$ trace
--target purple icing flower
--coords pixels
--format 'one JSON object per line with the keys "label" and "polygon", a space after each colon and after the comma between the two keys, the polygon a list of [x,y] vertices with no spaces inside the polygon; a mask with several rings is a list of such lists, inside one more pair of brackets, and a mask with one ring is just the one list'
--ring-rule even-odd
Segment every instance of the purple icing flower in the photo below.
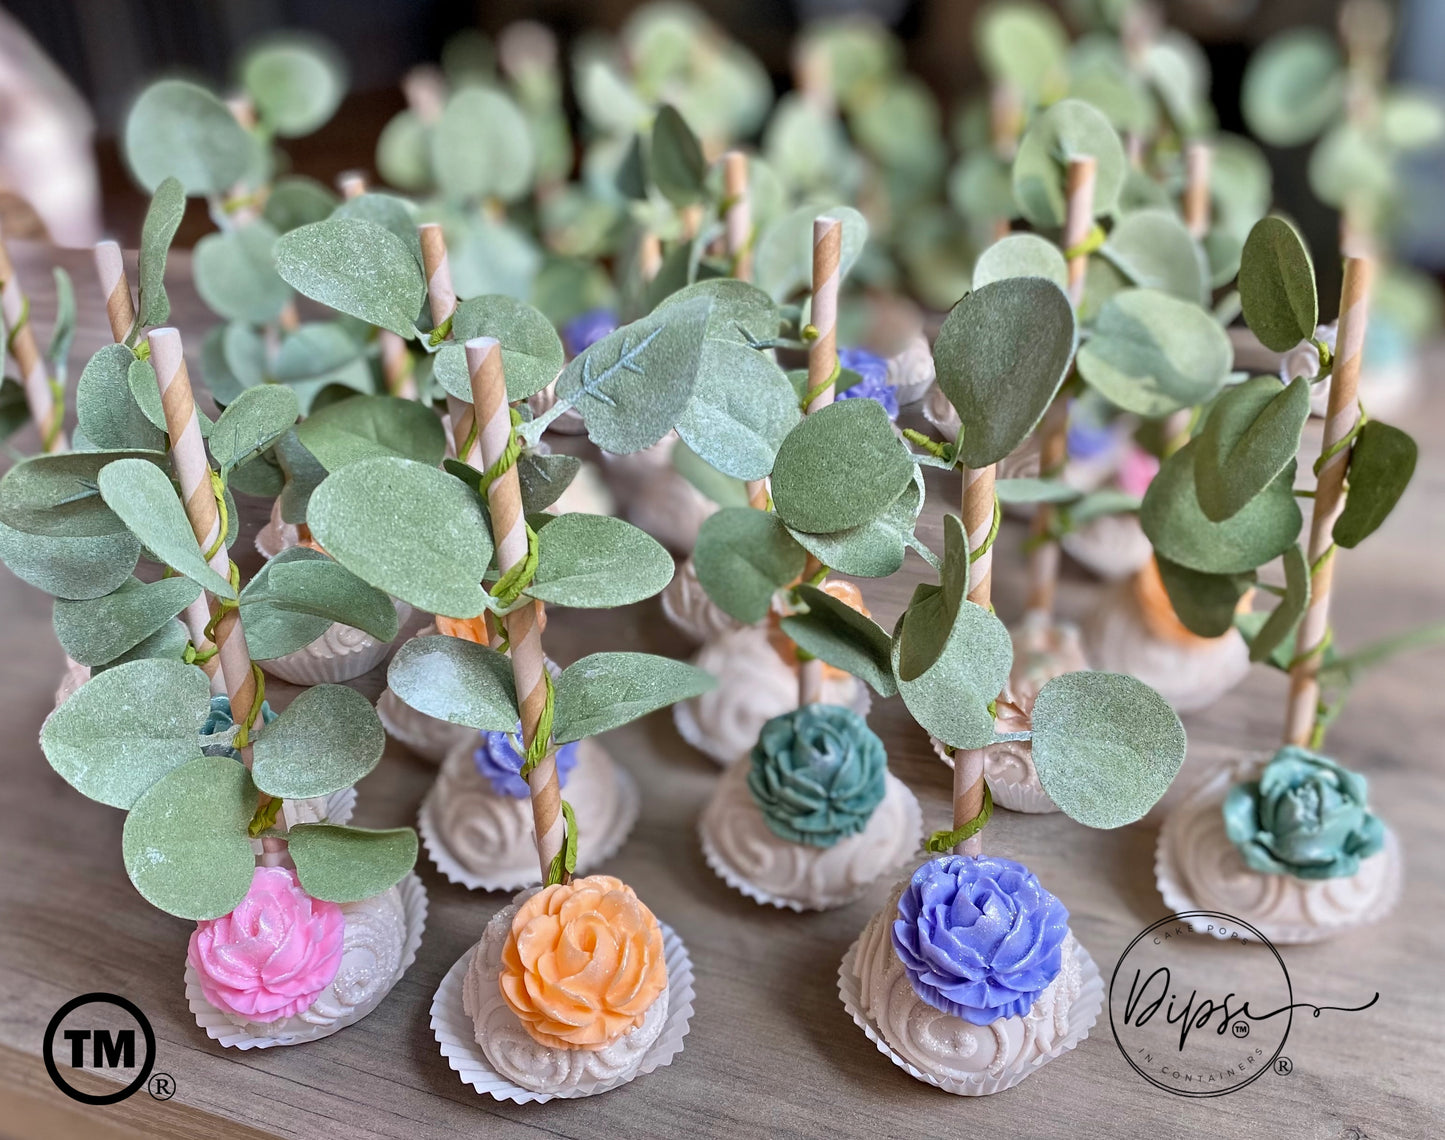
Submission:
{"label": "purple icing flower", "polygon": [[975,1024],[986,1025],[1006,1016],[1023,1016],[1061,971],[1063,943],[1068,933],[1068,910],[1023,865],[999,857],[946,855],[928,861],[915,872],[898,905],[899,919],[893,924],[892,943],[917,995],[931,1006]]}
{"label": "purple icing flower", "polygon": [[[495,793],[521,799],[529,796],[529,787],[520,775],[523,758],[519,736],[521,727],[519,722],[516,732],[481,732],[481,745],[474,751],[474,759],[478,772],[489,781]],[[558,747],[555,754],[559,785],[565,786],[568,775],[577,764],[579,743],[571,742]]]}
{"label": "purple icing flower", "polygon": [[615,311],[604,307],[584,312],[568,321],[562,326],[561,335],[569,357],[577,355],[618,328],[618,317]]}
{"label": "purple icing flower", "polygon": [[899,409],[896,391],[887,381],[887,361],[863,348],[845,348],[838,351],[838,359],[842,368],[856,373],[860,378],[858,382],[837,394],[837,399],[868,398],[877,400],[884,408],[890,419],[896,419]]}

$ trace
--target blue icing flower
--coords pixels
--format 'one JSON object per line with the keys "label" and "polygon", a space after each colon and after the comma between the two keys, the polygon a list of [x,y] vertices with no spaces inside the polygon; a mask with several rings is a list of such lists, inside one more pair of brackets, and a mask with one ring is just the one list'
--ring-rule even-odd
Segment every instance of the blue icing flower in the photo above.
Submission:
{"label": "blue icing flower", "polygon": [[843,706],[812,704],[771,719],[763,726],[752,752],[747,785],[770,830],[789,842],[829,848],[845,837],[861,832],[884,797],[886,786],[886,753],[882,742],[857,712]]}
{"label": "blue icing flower", "polygon": [[898,902],[898,918],[893,925],[891,941],[917,995],[930,1006],[978,1025],[987,1025],[1003,1017],[1025,1015],[1061,971],[1063,944],[1068,933],[1068,911],[1022,864],[998,857],[945,855],[925,863],[916,870]]}
{"label": "blue icing flower", "polygon": [[1358,872],[1360,861],[1381,850],[1384,842],[1384,824],[1367,809],[1367,784],[1364,777],[1301,747],[1289,744],[1278,751],[1256,780],[1240,783],[1231,788],[1222,806],[1226,833],[1252,869],[1265,874],[1291,874],[1302,879],[1321,879],[1350,876]]}
{"label": "blue icing flower", "polygon": [[[202,754],[209,756],[229,756],[237,760],[241,759],[240,752],[230,745],[236,727],[231,711],[229,697],[225,695],[212,695],[209,711],[200,731],[202,739]],[[278,714],[271,709],[268,701],[262,701],[261,718],[263,726],[275,720]]]}
{"label": "blue icing flower", "polygon": [[[529,797],[529,787],[520,774],[523,758],[520,742],[520,722],[515,732],[481,732],[481,743],[474,753],[474,759],[478,772],[489,781],[495,793],[521,799]],[[564,787],[568,776],[578,761],[578,742],[570,742],[556,748],[555,761],[560,785]]]}
{"label": "blue icing flower", "polygon": [[838,356],[841,367],[857,374],[860,378],[855,384],[837,393],[837,399],[868,398],[877,400],[884,408],[890,419],[896,419],[899,409],[896,391],[887,381],[887,361],[863,348],[845,348],[838,351]]}
{"label": "blue icing flower", "polygon": [[615,311],[604,307],[584,312],[564,323],[561,335],[569,357],[577,355],[618,328],[618,317]]}

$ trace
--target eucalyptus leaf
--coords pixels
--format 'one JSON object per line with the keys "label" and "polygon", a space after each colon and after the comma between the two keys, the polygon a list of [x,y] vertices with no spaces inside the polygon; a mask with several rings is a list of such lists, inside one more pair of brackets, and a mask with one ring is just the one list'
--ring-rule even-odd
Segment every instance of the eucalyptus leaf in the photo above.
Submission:
{"label": "eucalyptus leaf", "polygon": [[1343,111],[1346,77],[1340,50],[1333,36],[1321,28],[1297,28],[1273,38],[1251,56],[1241,90],[1241,108],[1251,131],[1263,141],[1276,146],[1296,146],[1315,136]]}
{"label": "eucalyptus leaf", "polygon": [[137,327],[142,328],[165,324],[170,318],[170,304],[164,285],[164,277],[169,249],[184,214],[185,206],[185,190],[175,177],[166,177],[156,189],[143,222],[138,262],[139,296]]}
{"label": "eucalyptus leaf", "polygon": [[328,388],[343,387],[370,396],[374,386],[372,369],[364,349],[339,322],[308,322],[284,336],[272,363],[275,380],[295,391],[303,416],[309,416],[315,408],[318,399]]}
{"label": "eucalyptus leaf", "polygon": [[1285,594],[1250,642],[1250,660],[1256,662],[1266,661],[1275,648],[1294,635],[1300,621],[1309,605],[1311,594],[1311,570],[1302,548],[1297,544],[1284,553],[1282,561],[1285,573]]}
{"label": "eucalyptus leaf", "polygon": [[1021,233],[1007,235],[992,244],[980,254],[973,267],[972,286],[976,290],[995,281],[1016,277],[1039,277],[1049,279],[1062,288],[1067,288],[1067,263],[1060,249],[1050,241],[1035,234]]}
{"label": "eucalyptus leaf", "polygon": [[207,306],[225,319],[265,324],[275,321],[292,295],[291,289],[278,273],[275,255],[278,232],[268,223],[259,219],[234,231],[208,234],[195,245],[192,268],[196,289]]}
{"label": "eucalyptus leaf", "polygon": [[1022,443],[1041,419],[1067,375],[1075,347],[1075,316],[1067,295],[1055,282],[1034,276],[997,280],[964,296],[945,319],[933,349],[939,387],[959,413],[964,427],[959,453],[965,465],[978,469],[1000,461]]}
{"label": "eucalyptus leaf", "polygon": [[718,511],[703,520],[692,557],[698,580],[710,599],[732,618],[746,625],[757,624],[769,614],[775,592],[800,577],[806,564],[806,553],[791,537],[776,514],[748,507],[730,507]]}
{"label": "eucalyptus leaf", "polygon": [[1419,449],[1407,432],[1372,419],[1364,424],[1351,449],[1348,472],[1349,488],[1343,511],[1333,524],[1332,539],[1342,547],[1353,548],[1376,530],[1390,514],[1413,477]]}
{"label": "eucalyptus leaf", "polygon": [[19,462],[0,478],[0,522],[24,533],[69,538],[97,537],[125,530],[126,524],[102,499],[98,483],[100,471],[111,462],[129,458],[152,466],[164,459],[162,453],[140,449],[114,449],[39,455]]}
{"label": "eucalyptus leaf", "polygon": [[1160,577],[1174,612],[1186,629],[1199,637],[1212,638],[1223,636],[1234,624],[1239,600],[1255,583],[1257,576],[1253,570],[1234,574],[1209,574],[1189,569],[1156,555]]}
{"label": "eucalyptus leaf", "polygon": [[898,686],[891,669],[891,639],[888,633],[866,616],[820,588],[804,584],[798,587],[798,595],[808,609],[782,618],[781,630],[805,652],[864,681],[883,698],[897,694]]}
{"label": "eucalyptus leaf", "polygon": [[558,745],[605,732],[674,703],[701,695],[715,686],[715,677],[703,670],[676,660],[643,653],[607,652],[587,656],[564,669],[557,681],[553,740]]}
{"label": "eucalyptus leaf", "polygon": [[812,276],[813,222],[822,217],[836,218],[842,222],[842,233],[839,278],[844,279],[862,254],[868,239],[868,222],[857,210],[841,205],[822,208],[806,204],[777,219],[760,234],[754,253],[754,279],[759,287],[780,302],[810,287]]}
{"label": "eucalyptus leaf", "polygon": [[167,443],[164,431],[154,426],[135,401],[128,382],[128,373],[134,358],[131,350],[120,344],[108,344],[99,349],[83,369],[77,383],[75,395],[77,421],[81,430],[94,447],[105,449],[137,447],[155,451],[162,451]]}
{"label": "eucalyptus leaf", "polygon": [[354,396],[316,411],[296,426],[297,440],[327,471],[334,472],[359,461],[383,457],[408,459],[432,467],[439,465],[446,448],[445,433],[439,419],[430,409],[414,400],[388,396]]}
{"label": "eucalyptus leaf", "polygon": [[156,659],[185,664],[185,651],[191,644],[188,629],[181,620],[171,619],[163,623],[160,629],[104,664],[92,668],[92,676],[132,661]]}
{"label": "eucalyptus leaf", "polygon": [[664,197],[677,206],[688,206],[703,197],[706,164],[701,145],[678,111],[671,104],[664,104],[659,110],[653,125],[649,155],[649,166],[653,181]]}
{"label": "eucalyptus leaf", "polygon": [[224,471],[234,468],[259,453],[266,450],[295,424],[300,411],[296,395],[288,388],[278,385],[263,385],[245,391],[221,413],[210,434],[209,447],[212,457]]}
{"label": "eucalyptus leaf", "polygon": [[420,191],[428,189],[433,184],[430,148],[430,129],[411,109],[403,109],[389,120],[377,140],[376,155],[376,167],[381,177],[392,185],[407,191]]}
{"label": "eucalyptus leaf", "polygon": [[436,635],[408,639],[396,652],[388,669],[388,685],[398,698],[416,710],[441,720],[485,731],[514,731],[519,717],[511,664],[506,656],[486,646],[448,636]]}
{"label": "eucalyptus leaf", "polygon": [[530,189],[535,173],[535,149],[527,121],[515,103],[496,88],[468,86],[452,94],[430,136],[431,165],[441,191],[448,198],[459,201],[492,197],[507,201],[518,200]]}
{"label": "eucalyptus leaf", "polygon": [[696,454],[723,473],[746,480],[761,479],[771,472],[780,444],[800,418],[798,402],[787,376],[768,355],[733,341],[709,337],[704,344],[692,397],[677,424],[678,434]]}
{"label": "eucalyptus leaf", "polygon": [[[494,294],[470,299],[460,304],[453,317],[453,337],[458,342],[481,336],[490,336],[500,341],[508,400],[515,403],[540,391],[557,378],[565,362],[564,347],[550,321],[537,309],[506,295]],[[470,378],[463,343],[445,344],[435,356],[434,377],[449,394],[468,403],[472,401]]]}
{"label": "eucalyptus leaf", "polygon": [[288,847],[303,889],[314,898],[344,904],[374,897],[394,886],[408,875],[415,865],[418,849],[417,834],[410,828],[373,830],[327,824],[298,824],[288,832]]}
{"label": "eucalyptus leaf", "polygon": [[1032,756],[1041,784],[1061,810],[1076,821],[1095,828],[1115,828],[1139,819],[1161,798],[1184,761],[1187,737],[1177,715],[1162,697],[1142,682],[1121,674],[1086,671],[1062,674],[1050,680],[1040,690],[1032,712]]}
{"label": "eucalyptus leaf", "polygon": [[326,123],[337,110],[345,93],[346,81],[341,59],[329,45],[318,39],[299,39],[293,32],[253,47],[242,60],[240,71],[241,80],[262,122],[279,137],[298,137],[310,134]]}
{"label": "eucalyptus leaf", "polygon": [[178,80],[162,80],[147,87],[128,113],[124,129],[124,150],[128,165],[141,185],[153,192],[169,177],[176,177],[190,197],[225,193],[244,175],[253,155],[251,139],[222,101],[198,85]]}
{"label": "eucalyptus leaf", "polygon": [[80,664],[90,667],[104,665],[130,650],[155,633],[200,596],[201,590],[197,584],[183,577],[172,577],[149,583],[130,578],[109,595],[89,600],[56,600],[53,621],[57,638],[67,655]]}
{"label": "eucalyptus leaf", "polygon": [[1096,166],[1093,212],[1095,216],[1110,214],[1118,200],[1128,166],[1121,140],[1104,114],[1089,104],[1076,99],[1063,99],[1035,118],[1019,143],[1012,170],[1013,195],[1023,217],[1037,227],[1056,229],[1063,227],[1066,215],[1066,178],[1069,159],[1094,157]]}
{"label": "eucalyptus leaf", "polygon": [[45,362],[49,367],[52,379],[63,387],[68,371],[68,359],[76,328],[76,305],[73,283],[68,272],[63,267],[55,266],[52,270],[55,295],[55,307],[51,330],[50,341],[45,354]]}
{"label": "eucalyptus leaf", "polygon": [[974,27],[973,36],[981,65],[994,83],[1006,83],[1032,104],[1046,103],[1048,95],[1062,84],[1068,47],[1067,32],[1054,12],[1040,4],[1013,2],[989,4],[982,9]]}
{"label": "eucalyptus leaf", "polygon": [[415,207],[405,199],[387,193],[369,192],[343,201],[336,206],[331,216],[337,219],[361,219],[378,225],[392,233],[410,250],[419,269],[424,269],[417,224]]}
{"label": "eucalyptus leaf", "polygon": [[1029,477],[998,479],[995,484],[995,493],[1003,504],[1069,503],[1076,501],[1082,497],[1082,492],[1058,479]]}
{"label": "eucalyptus leaf", "polygon": [[1206,303],[1210,292],[1208,265],[1196,243],[1178,216],[1170,209],[1140,209],[1125,215],[1114,227],[1100,252],[1135,285],[1160,291],[1196,305]]}
{"label": "eucalyptus leaf", "polygon": [[322,552],[306,546],[296,546],[281,551],[258,570],[240,593],[241,616],[250,655],[254,661],[274,660],[303,648],[323,635],[333,624],[332,618],[319,613],[313,604],[301,608],[291,604],[283,597],[274,601],[270,575],[284,565],[304,562],[325,563],[345,573]]}
{"label": "eucalyptus leaf", "polygon": [[1217,523],[1231,517],[1270,485],[1296,456],[1310,408],[1310,386],[1306,378],[1298,377],[1285,388],[1273,377],[1262,376],[1250,379],[1224,393],[1210,412],[1198,441],[1195,475],[1198,503],[1206,516]]}
{"label": "eucalyptus leaf", "polygon": [[86,600],[101,597],[110,593],[131,576],[140,554],[140,543],[126,530],[104,535],[71,538],[20,531],[0,521],[0,560],[19,578],[34,587],[59,598]]}
{"label": "eucalyptus leaf", "polygon": [[524,514],[535,514],[543,511],[557,502],[581,470],[582,460],[572,455],[526,453],[519,460],[517,466]]}
{"label": "eucalyptus leaf", "polygon": [[301,226],[324,220],[332,215],[337,205],[337,199],[325,186],[310,178],[295,176],[278,180],[267,195],[262,217],[281,235]]}
{"label": "eucalyptus leaf", "polygon": [[771,341],[778,336],[781,318],[779,307],[768,294],[752,284],[729,277],[700,280],[671,294],[657,306],[655,313],[659,314],[702,296],[709,298],[712,303],[707,325],[707,337],[747,344]]}
{"label": "eucalyptus leaf", "polygon": [[849,576],[872,578],[886,577],[894,573],[902,566],[907,548],[912,544],[914,532],[923,503],[924,482],[921,467],[915,467],[912,479],[896,499],[880,515],[859,526],[824,534],[789,530],[798,544],[821,563]]}
{"label": "eucalyptus leaf", "polygon": [[904,681],[899,675],[900,657],[905,640],[911,637],[908,623],[922,613],[927,621],[932,615],[909,606],[892,641],[891,664],[904,704],[921,728],[956,748],[982,748],[994,739],[994,719],[989,709],[1007,682],[1012,662],[1012,642],[1005,626],[989,611],[966,601],[959,608],[942,652],[934,664],[915,679]]}
{"label": "eucalyptus leaf", "polygon": [[270,795],[287,799],[322,797],[352,786],[375,769],[385,748],[386,734],[370,702],[364,695],[344,685],[322,684],[303,690],[254,740],[252,775],[258,789]]}
{"label": "eucalyptus leaf", "polygon": [[971,572],[971,560],[961,520],[957,516],[944,515],[945,546],[938,589],[926,584],[916,589],[907,611],[908,620],[900,624],[897,640],[899,647],[896,665],[899,681],[912,682],[931,669],[944,653],[960,610],[966,600]]}
{"label": "eucalyptus leaf", "polygon": [[749,497],[745,481],[724,474],[699,457],[683,441],[677,440],[671,450],[672,467],[695,489],[707,499],[721,507],[744,507],[749,505]]}
{"label": "eucalyptus leaf", "polygon": [[275,244],[275,264],[281,278],[299,292],[334,309],[410,339],[416,335],[415,322],[425,298],[425,284],[422,272],[406,242],[373,221],[349,217],[332,219],[303,226],[280,237]]}
{"label": "eucalyptus leaf", "polygon": [[487,519],[476,493],[436,467],[396,457],[363,459],[329,475],[311,494],[305,517],[316,539],[330,555],[365,582],[424,611],[457,618],[473,618],[487,608],[487,597],[480,584],[492,559],[492,546]]}
{"label": "eucalyptus leaf", "polygon": [[1245,321],[1265,346],[1277,352],[1288,352],[1302,340],[1313,338],[1318,320],[1318,302],[1313,264],[1307,250],[1295,229],[1278,216],[1262,218],[1251,230],[1241,256],[1238,285]]}
{"label": "eucalyptus leaf", "polygon": [[610,608],[637,602],[661,592],[672,578],[674,561],[664,548],[646,532],[620,519],[598,515],[574,513],[559,515],[538,533],[536,571],[525,593],[534,598],[555,605],[581,608]]}
{"label": "eucalyptus leaf", "polygon": [[310,495],[327,476],[327,471],[298,440],[294,428],[278,440],[273,450],[285,480],[283,489],[278,499],[282,521],[294,524],[306,523]]}
{"label": "eucalyptus leaf", "polygon": [[81,685],[42,725],[39,744],[49,763],[70,784],[92,800],[127,809],[162,776],[200,755],[200,732],[209,710],[209,682],[201,669],[175,661],[143,660],[108,669]]}
{"label": "eucalyptus leaf", "polygon": [[[303,557],[297,552],[308,548],[297,547],[285,550],[269,561],[242,590],[240,597],[248,635],[253,659],[267,660],[290,653],[320,636],[333,623],[359,628],[383,644],[397,637],[398,619],[394,605],[386,594],[369,585],[336,562],[316,551],[307,551],[318,557]],[[301,644],[282,646],[267,645],[268,638],[252,637],[252,626],[277,612],[314,616],[322,626]],[[292,630],[305,628],[304,624],[287,623]],[[257,613],[263,607],[268,614]]]}

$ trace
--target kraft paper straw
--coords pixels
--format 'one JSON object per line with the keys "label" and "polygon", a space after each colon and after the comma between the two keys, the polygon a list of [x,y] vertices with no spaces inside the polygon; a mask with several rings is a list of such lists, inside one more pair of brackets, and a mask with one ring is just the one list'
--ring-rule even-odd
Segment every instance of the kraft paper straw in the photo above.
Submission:
{"label": "kraft paper straw", "polygon": [[1212,149],[1206,142],[1190,143],[1186,151],[1186,183],[1184,199],[1184,216],[1187,229],[1196,240],[1202,240],[1208,232],[1210,224],[1210,183],[1212,160]]}
{"label": "kraft paper straw", "polygon": [[[971,566],[968,601],[986,608],[991,605],[991,579],[992,545],[989,540],[995,519],[995,465],[979,469],[964,469],[963,524],[970,551],[982,551]],[[953,826],[958,829],[978,816],[984,804],[984,769],[985,749],[968,749],[955,751],[953,775]],[[981,833],[976,833],[954,848],[956,853],[966,855],[981,854]]]}
{"label": "kraft paper straw", "polygon": [[29,304],[16,274],[2,235],[0,235],[0,309],[3,313],[9,352],[19,371],[31,418],[39,430],[43,447],[48,454],[68,450],[68,441],[62,428],[63,409],[55,398],[45,360],[37,344],[29,317]]}
{"label": "kraft paper straw", "polygon": [[751,206],[748,184],[749,180],[748,158],[742,151],[731,150],[724,157],[724,195],[728,204],[725,216],[726,249],[733,264],[733,276],[740,280],[751,281],[752,271],[751,233],[752,229]]}

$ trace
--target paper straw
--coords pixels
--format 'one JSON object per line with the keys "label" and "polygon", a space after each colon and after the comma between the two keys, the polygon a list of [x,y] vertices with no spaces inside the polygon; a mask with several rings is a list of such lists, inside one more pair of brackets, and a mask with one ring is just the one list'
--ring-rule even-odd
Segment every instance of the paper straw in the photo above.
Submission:
{"label": "paper straw", "polygon": [[55,398],[45,360],[37,344],[30,319],[29,304],[16,274],[2,235],[0,235],[0,309],[3,313],[9,353],[19,370],[31,418],[39,430],[43,448],[48,454],[68,450],[68,441],[62,427],[64,410]]}
{"label": "paper straw", "polygon": [[348,200],[358,197],[366,192],[366,178],[363,172],[359,170],[347,170],[337,176],[336,184],[343,197]]}
{"label": "paper straw", "polygon": [[1345,261],[1336,353],[1331,376],[1323,440],[1323,454],[1330,456],[1319,467],[1313,504],[1308,555],[1311,568],[1311,596],[1296,635],[1296,656],[1290,671],[1290,690],[1284,737],[1286,742],[1306,746],[1311,745],[1320,693],[1318,674],[1328,631],[1330,594],[1335,553],[1332,531],[1345,503],[1345,482],[1352,446],[1342,445],[1359,422],[1358,388],[1374,264],[1367,259],[1351,258]]}
{"label": "paper straw", "polygon": [[[490,468],[500,462],[514,436],[499,341],[486,336],[466,341],[466,353],[484,463]],[[537,737],[547,699],[547,670],[541,641],[540,604],[534,601],[513,611],[504,618],[510,645],[514,682],[519,704],[523,749],[530,749]],[[512,462],[488,485],[487,496],[499,572],[505,574],[528,555],[528,538],[516,465]],[[537,847],[543,881],[547,880],[551,866],[562,851],[565,837],[555,753],[549,742],[547,751],[528,776]]]}
{"label": "paper straw", "polygon": [[1068,259],[1068,295],[1077,310],[1082,300],[1088,263],[1088,252],[1077,252],[1090,236],[1094,223],[1093,208],[1097,170],[1097,164],[1092,155],[1069,159],[1066,180],[1066,217],[1063,232],[1063,243],[1066,251],[1076,251]]}
{"label": "paper straw", "polygon": [[725,227],[727,251],[733,265],[733,276],[740,280],[750,281],[752,276],[752,256],[751,241],[752,225],[748,158],[742,151],[732,150],[724,155],[724,196],[728,204],[725,214]]}
{"label": "paper straw", "polygon": [[452,279],[443,229],[439,223],[423,223],[417,226],[427,286],[430,311],[434,327],[439,327],[454,314],[457,304],[457,298]]}
{"label": "paper straw", "polygon": [[813,222],[813,248],[811,325],[817,332],[808,349],[808,390],[815,393],[806,410],[810,413],[832,403],[835,396],[835,385],[831,381],[838,362],[836,328],[840,275],[842,222],[834,218],[820,217]]}
{"label": "paper straw", "polygon": [[[966,600],[985,608],[991,606],[991,576],[992,548],[984,549],[993,528],[995,512],[995,465],[979,469],[963,468],[963,524],[970,551],[983,550],[970,567],[970,588]],[[953,825],[957,829],[977,817],[984,803],[984,748],[955,751],[953,774]],[[954,848],[957,854],[974,855],[981,853],[981,835],[976,833]]]}
{"label": "paper straw", "polygon": [[1183,207],[1186,227],[1193,238],[1201,241],[1208,232],[1210,224],[1210,184],[1212,160],[1212,149],[1207,143],[1195,142],[1188,145],[1186,152],[1186,182]]}
{"label": "paper straw", "polygon": [[662,267],[663,257],[660,239],[657,234],[646,230],[640,237],[637,258],[638,269],[641,280],[645,284],[653,281]]}

